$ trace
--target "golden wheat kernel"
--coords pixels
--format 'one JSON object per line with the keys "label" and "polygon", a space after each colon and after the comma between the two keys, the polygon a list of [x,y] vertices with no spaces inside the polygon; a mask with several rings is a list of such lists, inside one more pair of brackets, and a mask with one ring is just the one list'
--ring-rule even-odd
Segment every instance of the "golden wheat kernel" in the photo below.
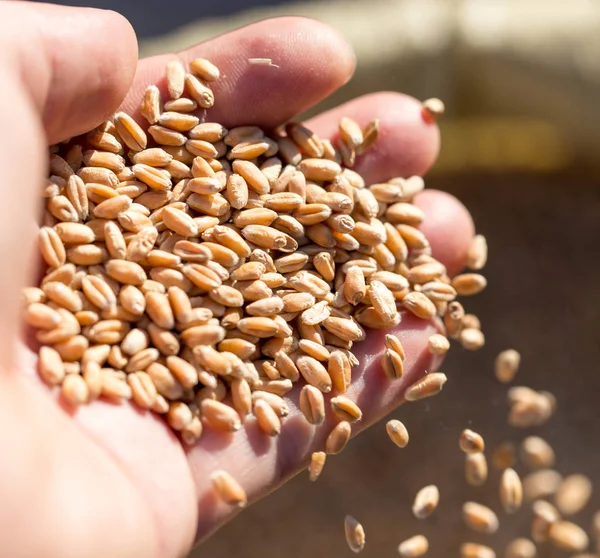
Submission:
{"label": "golden wheat kernel", "polygon": [[248,317],[240,320],[237,325],[237,328],[243,333],[261,338],[268,338],[273,336],[279,332],[279,326],[273,319],[265,317]]}
{"label": "golden wheat kernel", "polygon": [[517,460],[517,448],[513,442],[506,441],[499,444],[492,453],[492,463],[496,468],[502,470],[510,468],[508,467],[513,467]]}
{"label": "golden wheat kernel", "polygon": [[161,110],[161,99],[159,89],[154,85],[149,85],[145,91],[141,103],[140,111],[142,115],[151,125],[157,123]]}
{"label": "golden wheat kernel", "polygon": [[266,380],[258,379],[254,380],[252,388],[259,391],[266,391],[282,397],[291,390],[294,385],[291,380],[286,379],[284,380]]}
{"label": "golden wheat kernel", "polygon": [[341,138],[349,145],[353,146],[355,148],[361,146],[364,140],[363,133],[357,122],[348,117],[342,117],[339,124],[339,130]]}
{"label": "golden wheat kernel", "polygon": [[459,443],[460,449],[465,453],[479,453],[484,451],[485,447],[485,443],[483,437],[479,434],[470,429],[466,429],[462,431],[460,436]]}
{"label": "golden wheat kernel", "polygon": [[519,368],[521,356],[516,350],[508,349],[499,353],[496,358],[494,367],[496,379],[503,383],[508,383],[512,381],[517,373]]}
{"label": "golden wheat kernel", "polygon": [[187,132],[196,126],[199,121],[198,117],[190,114],[166,111],[161,114],[159,120],[159,124],[163,126],[179,132]]}
{"label": "golden wheat kernel", "polygon": [[151,378],[147,373],[141,371],[133,373],[127,375],[127,381],[132,391],[132,398],[136,405],[143,409],[151,409],[155,402],[157,395],[157,391]]}
{"label": "golden wheat kernel", "polygon": [[543,500],[536,500],[532,505],[533,519],[531,525],[531,531],[532,539],[537,543],[545,542],[548,540],[550,528],[552,524],[560,520],[560,516],[558,510],[551,504]]}
{"label": "golden wheat kernel", "polygon": [[487,264],[488,248],[486,238],[482,235],[476,235],[472,240],[467,253],[467,267],[475,271],[481,270]]}
{"label": "golden wheat kernel", "polygon": [[509,425],[521,428],[526,428],[543,424],[551,417],[555,409],[555,400],[553,395],[542,392],[538,392],[521,386],[509,389],[509,402],[510,408],[508,420]]}
{"label": "golden wheat kernel", "polygon": [[356,153],[355,149],[344,140],[340,138],[337,143],[337,147],[341,157],[343,164],[347,167],[351,168],[355,163]]}
{"label": "golden wheat kernel", "polygon": [[242,507],[247,504],[247,496],[245,491],[242,487],[230,474],[223,470],[218,470],[211,474],[210,479],[213,487],[220,499],[227,504],[235,506]]}
{"label": "golden wheat kernel", "polygon": [[365,532],[363,526],[353,517],[348,514],[345,518],[344,527],[346,540],[349,547],[353,552],[357,553],[362,551],[365,545]]}
{"label": "golden wheat kernel", "polygon": [[47,298],[43,290],[37,287],[27,287],[21,290],[22,301],[26,307],[27,306],[36,303],[45,303]]}
{"label": "golden wheat kernel", "polygon": [[537,550],[535,544],[531,540],[524,538],[516,538],[507,545],[505,553],[505,558],[536,558],[537,554]]}
{"label": "golden wheat kernel", "polygon": [[512,468],[508,468],[503,471],[500,483],[500,499],[505,512],[509,514],[514,514],[521,507],[523,496],[523,489],[520,477],[518,475]]}
{"label": "golden wheat kernel", "polygon": [[320,451],[318,452],[312,452],[311,457],[310,463],[308,468],[310,481],[314,482],[318,479],[322,472],[326,461],[327,456],[325,452]]}
{"label": "golden wheat kernel", "polygon": [[[293,174],[295,167],[302,159],[302,155],[297,144],[290,138],[284,136],[284,137],[275,138],[279,148],[279,153],[285,163],[293,169],[287,173],[289,174]],[[276,183],[276,188],[279,186]]]}
{"label": "golden wheat kernel", "polygon": [[176,431],[180,431],[190,423],[193,417],[192,411],[185,403],[177,401],[169,403],[169,408],[167,412],[167,422],[172,429]]}
{"label": "golden wheat kernel", "polygon": [[523,484],[524,496],[526,500],[530,501],[554,495],[563,481],[563,477],[558,472],[551,469],[540,469],[525,476],[522,482]]}
{"label": "golden wheat kernel", "polygon": [[252,409],[252,399],[250,386],[247,380],[243,378],[234,378],[231,382],[230,387],[232,399],[232,403],[237,412],[242,416],[248,415]]}
{"label": "golden wheat kernel", "polygon": [[325,443],[325,451],[331,455],[335,455],[339,453],[343,450],[350,439],[350,436],[352,432],[352,428],[349,422],[345,421],[340,421],[329,434]]}
{"label": "golden wheat kernel", "polygon": [[169,355],[166,359],[166,365],[173,375],[185,389],[190,389],[194,387],[198,384],[198,373],[195,367],[191,363],[184,359],[174,355]]}
{"label": "golden wheat kernel", "polygon": [[331,407],[337,418],[351,423],[362,419],[362,412],[356,403],[343,395],[339,395],[331,399],[330,402]]}
{"label": "golden wheat kernel", "polygon": [[404,397],[406,401],[415,401],[436,395],[441,391],[447,380],[446,375],[437,371],[436,373],[430,373],[425,376],[406,389]]}
{"label": "golden wheat kernel", "polygon": [[121,349],[119,345],[111,345],[109,353],[107,360],[109,365],[116,370],[120,370],[125,368],[128,363],[128,359],[124,356]]}
{"label": "golden wheat kernel", "polygon": [[[232,362],[229,358],[215,350],[210,345],[197,344],[190,342],[189,338],[182,336],[182,340],[192,348],[193,353],[196,363],[208,371],[220,376],[229,376],[232,372]],[[224,336],[221,332],[214,342],[215,343],[220,342]],[[214,332],[210,331],[207,333],[200,333],[201,336],[207,335],[214,336]],[[197,326],[201,328],[218,327],[218,326],[207,325],[209,326]]]}
{"label": "golden wheat kernel", "polygon": [[357,154],[361,154],[368,150],[376,141],[379,133],[380,123],[379,119],[374,119],[368,123],[362,130],[363,140],[361,144],[357,148]]}
{"label": "golden wheat kernel", "polygon": [[568,516],[573,515],[584,509],[591,497],[592,493],[592,484],[589,478],[580,474],[575,474],[565,477],[554,496],[555,505],[562,515]]}
{"label": "golden wheat kernel", "polygon": [[62,359],[66,363],[74,363],[80,360],[89,345],[87,338],[82,335],[77,335],[67,340],[53,345],[53,348],[58,351]]}
{"label": "golden wheat kernel", "polygon": [[167,401],[162,395],[158,394],[154,403],[151,408],[152,411],[160,415],[166,414],[169,406]]}
{"label": "golden wheat kernel", "polygon": [[422,319],[430,319],[435,316],[436,312],[435,304],[422,293],[414,291],[409,293],[402,299],[402,303],[405,308],[418,317]]}
{"label": "golden wheat kernel", "polygon": [[326,368],[317,360],[307,355],[303,355],[296,358],[295,363],[300,373],[307,383],[315,387],[324,393],[330,392],[332,387],[332,380]]}
{"label": "golden wheat kernel", "polygon": [[401,378],[404,372],[404,365],[401,356],[395,351],[390,349],[386,349],[383,354],[381,360],[382,368],[385,374],[389,379],[393,380]]}
{"label": "golden wheat kernel", "polygon": [[429,548],[429,543],[427,538],[422,535],[416,535],[409,538],[400,543],[398,547],[398,553],[403,558],[418,558],[426,554]]}
{"label": "golden wheat kernel", "polygon": [[412,267],[408,272],[407,278],[410,283],[421,285],[438,280],[445,275],[446,270],[444,265],[434,260],[434,261],[423,263]]}
{"label": "golden wheat kernel", "polygon": [[316,158],[305,158],[297,165],[297,170],[303,174],[307,180],[318,181],[331,181],[340,174],[342,170],[340,165],[334,161]]}
{"label": "golden wheat kernel", "polygon": [[197,103],[191,99],[183,97],[177,99],[172,99],[164,103],[164,110],[183,113],[187,113],[195,111],[198,107]]}
{"label": "golden wheat kernel", "polygon": [[196,58],[189,63],[189,67],[191,72],[196,75],[201,79],[207,81],[214,81],[220,78],[220,74],[219,69],[212,63],[208,60],[204,58]]}
{"label": "golden wheat kernel", "polygon": [[372,279],[370,279],[369,285],[367,291],[367,295],[376,313],[381,316],[384,322],[387,323],[391,322],[395,319],[398,312],[396,306],[396,302],[393,294],[382,282]]}
{"label": "golden wheat kernel", "polygon": [[239,414],[231,407],[219,401],[208,399],[204,399],[201,403],[201,415],[208,425],[217,430],[229,432],[238,431],[241,427],[241,422]]}
{"label": "golden wheat kernel", "polygon": [[580,552],[586,550],[589,545],[589,538],[585,531],[580,527],[572,522],[564,521],[558,521],[551,524],[549,531],[549,540],[555,547],[566,552]]}
{"label": "golden wheat kernel", "polygon": [[[113,153],[117,153],[122,152],[123,148],[122,144],[117,139],[113,134],[103,131],[100,127],[88,133],[85,137],[89,145],[95,149],[102,151],[107,151]],[[84,162],[83,157],[83,151],[81,146],[76,146],[80,149],[75,157],[79,166]]]}
{"label": "golden wheat kernel", "polygon": [[424,120],[429,123],[434,123],[443,115],[445,111],[445,107],[443,101],[437,98],[431,98],[426,100],[422,104],[422,115]]}
{"label": "golden wheat kernel", "polygon": [[481,486],[486,482],[488,474],[488,468],[487,461],[483,453],[472,453],[465,456],[464,470],[465,474],[465,479],[468,485],[477,487]]}
{"label": "golden wheat kernel", "polygon": [[259,399],[266,401],[273,409],[279,417],[283,418],[289,414],[289,408],[287,404],[284,399],[280,396],[276,394],[265,391],[257,390],[253,388],[251,398],[253,403]]}
{"label": "golden wheat kernel", "polygon": [[347,356],[340,349],[335,349],[330,352],[330,357],[328,361],[327,370],[332,382],[332,384],[338,393],[345,393],[350,385],[351,379],[351,367]]}
{"label": "golden wheat kernel", "polygon": [[522,441],[520,451],[521,459],[525,465],[531,469],[537,469],[550,468],[554,465],[555,459],[555,452],[548,442],[542,438],[537,436],[529,436]]}
{"label": "golden wheat kernel", "polygon": [[264,139],[265,137],[263,130],[259,127],[250,125],[251,126],[240,126],[230,129],[224,137],[224,141],[227,146],[233,147],[239,143],[247,141]]}
{"label": "golden wheat kernel", "polygon": [[428,346],[429,350],[432,354],[439,355],[443,355],[449,350],[450,346],[448,339],[444,335],[440,334],[435,334],[430,336],[428,340]]}
{"label": "golden wheat kernel", "polygon": [[102,390],[101,395],[105,397],[119,401],[125,399],[129,399],[132,397],[132,393],[131,389],[122,376],[123,372],[119,373],[109,369],[102,369]]}
{"label": "golden wheat kernel", "polygon": [[[199,417],[194,416],[190,422],[182,429],[180,433],[182,441],[188,446],[195,445],[202,435],[203,429],[202,423]],[[159,412],[158,409],[154,411]]]}
{"label": "golden wheat kernel", "polygon": [[483,333],[478,329],[472,328],[461,329],[459,336],[459,341],[464,348],[468,350],[477,350],[481,348],[485,343],[485,337]]}
{"label": "golden wheat kernel", "polygon": [[460,296],[468,296],[477,294],[483,290],[487,284],[486,278],[481,275],[476,273],[465,273],[456,276],[453,278],[451,283],[453,287]]}
{"label": "golden wheat kernel", "polygon": [[259,428],[265,433],[270,436],[276,436],[280,434],[281,430],[281,421],[271,406],[266,401],[258,399],[254,404],[253,409],[253,414],[255,415]]}
{"label": "golden wheat kernel", "polygon": [[185,87],[190,97],[202,108],[208,109],[214,105],[214,95],[211,89],[203,82],[191,74],[187,74],[185,77]]}
{"label": "golden wheat kernel", "polygon": [[174,377],[166,366],[158,362],[154,362],[146,368],[146,371],[152,380],[159,394],[170,400],[178,400],[183,396],[184,390],[180,383]]}
{"label": "golden wheat kernel", "polygon": [[392,334],[386,334],[384,338],[384,343],[386,348],[390,350],[395,351],[400,357],[403,361],[406,357],[404,349],[400,340],[396,335]]}
{"label": "golden wheat kernel", "polygon": [[328,332],[338,337],[342,340],[349,342],[360,341],[364,340],[366,335],[365,330],[360,325],[360,324],[353,319],[347,319],[330,316],[323,321],[322,324]]}
{"label": "golden wheat kernel", "polygon": [[317,360],[322,361],[328,361],[330,356],[330,351],[326,347],[321,344],[314,341],[309,340],[305,339],[301,339],[298,343],[298,348],[311,357]]}
{"label": "golden wheat kernel", "polygon": [[462,514],[465,524],[470,528],[475,531],[487,534],[493,534],[499,529],[499,521],[497,516],[491,509],[481,504],[473,502],[464,502],[462,509]]}
{"label": "golden wheat kernel", "polygon": [[460,545],[460,558],[496,558],[496,553],[492,549],[487,546],[475,543],[467,542]]}
{"label": "golden wheat kernel", "polygon": [[78,374],[72,374],[67,374],[63,381],[61,393],[63,398],[70,404],[74,406],[81,405],[89,401],[89,389],[83,377]]}
{"label": "golden wheat kernel", "polygon": [[324,151],[322,143],[319,137],[311,130],[299,123],[290,123],[286,125],[286,131],[288,135],[308,157],[312,157],[319,158],[323,156]]}
{"label": "golden wheat kernel", "polygon": [[59,353],[54,348],[44,346],[39,349],[38,364],[38,371],[43,381],[51,386],[60,384],[63,380],[65,376],[65,372],[63,363]]}
{"label": "golden wheat kernel", "polygon": [[440,496],[438,487],[434,485],[428,485],[419,490],[415,497],[412,508],[413,515],[418,519],[424,519],[430,516],[434,512],[438,505]]}
{"label": "golden wheat kernel", "polygon": [[389,437],[398,447],[403,448],[408,444],[409,440],[409,434],[405,426],[401,421],[395,419],[391,419],[386,424],[386,431]]}
{"label": "golden wheat kernel", "polygon": [[30,325],[40,329],[52,329],[56,327],[61,323],[62,319],[59,313],[55,310],[43,303],[34,302],[27,307],[25,311],[25,320]]}

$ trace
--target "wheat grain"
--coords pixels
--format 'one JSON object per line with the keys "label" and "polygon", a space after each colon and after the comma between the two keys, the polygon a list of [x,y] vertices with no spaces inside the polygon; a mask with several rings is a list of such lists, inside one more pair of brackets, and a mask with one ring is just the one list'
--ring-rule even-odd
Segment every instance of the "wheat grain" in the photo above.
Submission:
{"label": "wheat grain", "polygon": [[406,558],[418,558],[426,554],[429,548],[429,543],[427,538],[422,535],[416,535],[401,542],[398,547],[398,552],[401,557]]}
{"label": "wheat grain", "polygon": [[430,516],[434,512],[438,505],[440,496],[438,487],[434,485],[428,485],[421,489],[416,496],[412,508],[413,515],[418,519],[424,519]]}
{"label": "wheat grain", "polygon": [[554,497],[555,504],[561,514],[565,516],[575,515],[585,507],[590,499],[592,494],[592,483],[588,477],[580,474],[575,474],[564,478],[557,490]]}
{"label": "wheat grain", "polygon": [[488,468],[487,461],[484,454],[479,452],[477,453],[470,453],[465,456],[465,461],[464,465],[466,482],[470,485],[477,487],[482,486],[486,482],[488,474]]}
{"label": "wheat grain", "polygon": [[460,548],[460,558],[496,558],[496,554],[490,547],[480,544],[467,542],[462,544]]}
{"label": "wheat grain", "polygon": [[518,475],[512,468],[508,468],[503,471],[500,484],[500,500],[504,509],[507,514],[513,514],[521,507],[523,496],[523,489],[520,477]]}
{"label": "wheat grain", "polygon": [[549,540],[555,547],[567,552],[580,552],[586,550],[589,545],[589,540],[588,536],[582,528],[572,522],[564,521],[557,521],[551,524],[549,531]]}
{"label": "wheat grain", "polygon": [[349,547],[353,552],[357,553],[362,551],[365,545],[365,532],[361,524],[356,519],[349,515],[345,517],[344,527],[346,540]]}
{"label": "wheat grain", "polygon": [[326,460],[327,456],[325,452],[314,452],[311,454],[311,458],[309,466],[309,479],[313,482],[317,480],[322,473]]}
{"label": "wheat grain", "polygon": [[350,423],[346,421],[340,421],[333,429],[328,436],[326,442],[326,453],[335,455],[341,452],[345,447],[350,439],[351,431]]}
{"label": "wheat grain", "polygon": [[243,488],[230,474],[223,470],[218,470],[211,474],[210,478],[213,488],[221,500],[229,505],[243,507],[247,504],[247,496],[245,491]]}
{"label": "wheat grain", "polygon": [[481,504],[473,502],[467,502],[463,504],[462,511],[463,520],[468,527],[475,531],[487,534],[493,534],[499,529],[499,521],[495,513],[489,508]]}
{"label": "wheat grain", "polygon": [[505,558],[536,558],[537,554],[537,550],[535,544],[531,540],[524,538],[517,538],[510,542],[506,548],[505,554]]}
{"label": "wheat grain", "polygon": [[484,451],[485,447],[485,443],[483,437],[479,434],[470,429],[466,429],[462,431],[460,436],[459,443],[460,448],[463,452],[468,454],[475,453],[480,453]]}
{"label": "wheat grain", "polygon": [[386,423],[386,431],[389,437],[398,447],[403,448],[408,444],[409,440],[409,435],[407,430],[405,426],[400,420],[392,419]]}

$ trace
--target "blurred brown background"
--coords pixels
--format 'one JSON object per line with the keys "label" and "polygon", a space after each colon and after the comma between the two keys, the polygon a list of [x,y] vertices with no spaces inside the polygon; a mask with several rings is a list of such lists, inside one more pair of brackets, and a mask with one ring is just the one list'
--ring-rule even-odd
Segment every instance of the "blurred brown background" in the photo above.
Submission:
{"label": "blurred brown background", "polygon": [[[490,452],[502,440],[518,441],[529,433],[506,427],[506,389],[493,380],[492,363],[498,351],[512,346],[524,356],[518,383],[552,391],[558,397],[558,412],[546,426],[535,431],[549,440],[558,452],[557,468],[564,474],[583,472],[597,483],[591,503],[576,518],[587,530],[592,513],[600,507],[600,371],[600,288],[599,232],[600,191],[600,3],[589,0],[358,0],[300,3],[240,0],[226,3],[171,0],[165,17],[164,3],[101,0],[85,3],[116,8],[129,16],[142,39],[143,55],[179,48],[257,19],[285,14],[313,16],[337,27],[356,48],[358,60],[357,76],[318,110],[374,90],[400,90],[422,99],[438,95],[446,102],[447,114],[442,122],[443,153],[427,184],[454,193],[471,210],[479,232],[487,235],[491,256],[485,271],[490,285],[484,294],[467,302],[467,309],[481,317],[487,338],[486,348],[473,355],[455,346],[443,368],[451,379],[440,398],[405,406],[392,414],[407,423],[412,441],[403,451],[388,442],[382,423],[352,442],[342,454],[329,461],[321,479],[312,485],[302,473],[276,493],[250,508],[191,555],[195,557],[327,558],[351,555],[343,538],[343,517],[350,512],[363,523],[368,537],[363,557],[395,556],[398,542],[419,532],[431,537],[431,558],[455,557],[461,541],[490,542],[502,558],[506,542],[516,535],[527,535],[530,516],[528,507],[511,519],[500,513],[501,529],[494,537],[472,535],[461,524],[460,503],[471,498],[499,509],[497,490],[498,471],[493,470],[485,489],[466,487],[457,440],[461,429],[470,426],[484,434]],[[417,522],[409,510],[418,487],[437,482],[441,491],[441,507],[429,520]],[[537,551],[540,557],[568,556],[544,546]]]}

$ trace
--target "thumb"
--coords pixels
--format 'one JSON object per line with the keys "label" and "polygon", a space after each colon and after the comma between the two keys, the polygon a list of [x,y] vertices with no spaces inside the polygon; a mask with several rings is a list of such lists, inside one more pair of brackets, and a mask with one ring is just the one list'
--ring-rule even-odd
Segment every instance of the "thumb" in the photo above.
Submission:
{"label": "thumb", "polygon": [[134,31],[128,21],[116,12],[84,8],[76,8],[34,3],[1,1],[0,14],[6,46],[17,66],[16,70],[40,115],[50,144],[88,131],[106,119],[118,108],[131,84],[137,63],[137,43]]}
{"label": "thumb", "polygon": [[2,258],[0,277],[1,308],[0,327],[0,367],[10,368],[14,358],[14,343],[19,327],[19,291],[30,277],[34,266],[33,248],[39,211],[40,191],[47,163],[46,149],[47,145],[87,131],[103,121],[119,106],[132,80],[137,60],[137,48],[134,34],[127,21],[114,12],[19,2],[0,1],[0,73],[3,79],[0,94],[0,117],[5,133],[0,135],[0,166],[3,170],[0,202],[0,251]]}

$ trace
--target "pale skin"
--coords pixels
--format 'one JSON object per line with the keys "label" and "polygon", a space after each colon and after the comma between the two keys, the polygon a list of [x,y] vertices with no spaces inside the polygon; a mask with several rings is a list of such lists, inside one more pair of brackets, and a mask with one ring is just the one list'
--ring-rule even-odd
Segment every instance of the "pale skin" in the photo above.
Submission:
{"label": "pale skin", "polygon": [[[238,512],[215,499],[209,480],[210,471],[223,467],[242,483],[252,502],[273,490],[306,465],[311,451],[321,450],[333,420],[315,429],[301,419],[291,396],[291,412],[278,439],[265,438],[252,423],[230,437],[206,430],[198,446],[185,450],[159,417],[136,411],[130,404],[114,405],[100,401],[76,411],[57,404],[55,395],[32,380],[35,357],[20,341],[19,290],[31,282],[35,266],[34,225],[40,210],[39,187],[45,172],[46,145],[88,131],[119,109],[133,112],[146,85],[161,81],[165,64],[174,54],[138,61],[135,35],[127,21],[113,12],[0,1],[0,99],[2,191],[0,218],[4,234],[0,236],[2,312],[0,316],[0,504],[0,555],[85,557],[100,556],[168,557],[185,555],[196,541],[202,540]],[[350,80],[355,66],[354,54],[341,36],[326,25],[297,17],[262,21],[178,53],[185,62],[202,55],[216,63],[226,77],[214,86],[217,104],[206,117],[230,127],[248,123],[270,128],[296,116]],[[439,144],[438,128],[422,120],[419,101],[396,93],[377,93],[352,101],[308,123],[322,137],[333,137],[340,117],[345,114],[364,124],[374,118],[381,118],[381,136],[372,151],[360,159],[356,168],[371,182],[426,172],[436,158]],[[374,333],[355,350],[363,365],[355,371],[349,396],[361,406],[365,417],[355,432],[376,422],[398,404],[407,385],[439,364],[427,352],[427,340],[437,326],[406,317],[397,329],[408,354],[404,379],[392,383],[383,377],[375,356],[381,352],[382,335]],[[423,229],[429,237],[435,254],[454,274],[461,268],[474,227],[466,209],[450,195],[430,190],[415,201],[427,213]],[[247,65],[248,57],[271,57],[280,68]]]}

